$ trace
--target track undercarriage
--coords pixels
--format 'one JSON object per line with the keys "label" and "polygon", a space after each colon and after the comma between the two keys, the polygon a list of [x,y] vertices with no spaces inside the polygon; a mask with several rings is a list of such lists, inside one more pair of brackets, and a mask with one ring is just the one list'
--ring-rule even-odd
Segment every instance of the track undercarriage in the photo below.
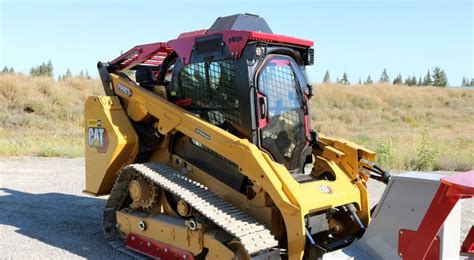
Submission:
{"label": "track undercarriage", "polygon": [[[122,171],[112,191],[104,212],[104,228],[107,240],[113,247],[121,251],[130,252],[125,247],[135,251],[144,252],[153,257],[178,257],[175,259],[212,259],[216,258],[231,259],[275,259],[279,257],[278,243],[268,229],[233,205],[223,200],[202,185],[185,177],[171,168],[159,163],[147,163],[130,165]],[[175,248],[188,248],[189,250],[179,250]],[[160,237],[159,242],[153,237]]]}

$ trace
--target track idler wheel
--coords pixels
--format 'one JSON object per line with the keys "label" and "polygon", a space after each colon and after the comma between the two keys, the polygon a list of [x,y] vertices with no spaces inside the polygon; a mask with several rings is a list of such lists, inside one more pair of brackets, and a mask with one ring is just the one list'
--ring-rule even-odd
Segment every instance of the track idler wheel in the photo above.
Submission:
{"label": "track idler wheel", "polygon": [[228,248],[230,248],[235,254],[235,258],[233,259],[240,260],[250,260],[251,258],[250,256],[245,249],[243,245],[239,241],[235,240],[234,240],[230,242],[229,241]]}
{"label": "track idler wheel", "polygon": [[157,199],[159,195],[157,191],[158,188],[150,181],[140,176],[130,181],[129,186],[128,185],[129,194],[133,202],[130,208],[136,208],[141,207],[144,209],[151,209],[158,201]]}

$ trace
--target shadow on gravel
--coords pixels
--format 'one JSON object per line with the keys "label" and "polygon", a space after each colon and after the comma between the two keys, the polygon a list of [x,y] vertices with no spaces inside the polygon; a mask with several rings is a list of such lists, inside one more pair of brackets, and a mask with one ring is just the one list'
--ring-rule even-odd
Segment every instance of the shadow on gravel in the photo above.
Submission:
{"label": "shadow on gravel", "polygon": [[91,259],[105,259],[103,258],[124,259],[128,257],[111,249],[105,241],[102,229],[102,210],[105,204],[105,200],[96,198],[57,193],[35,194],[22,192],[5,188],[0,188],[0,193],[7,193],[0,196],[0,224],[11,226],[18,228],[16,232],[23,235],[40,241],[52,246],[60,248],[76,255]]}

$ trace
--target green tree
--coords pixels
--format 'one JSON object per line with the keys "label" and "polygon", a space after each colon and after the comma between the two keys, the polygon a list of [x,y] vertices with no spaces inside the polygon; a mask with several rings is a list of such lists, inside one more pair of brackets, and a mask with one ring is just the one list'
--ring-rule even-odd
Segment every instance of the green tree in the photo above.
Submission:
{"label": "green tree", "polygon": [[47,71],[47,74],[48,72],[49,76],[53,76],[53,69],[54,71],[53,65],[50,59],[47,64],[47,69],[46,67]]}
{"label": "green tree", "polygon": [[14,69],[12,68],[14,67],[10,67],[9,73],[15,73]]}
{"label": "green tree", "polygon": [[360,77],[359,76],[358,84],[361,85],[362,85],[362,82]]}
{"label": "green tree", "polygon": [[422,86],[423,84],[423,82],[421,76],[420,76],[418,81],[417,86]]}
{"label": "green tree", "polygon": [[462,79],[462,83],[461,86],[469,86],[470,84],[470,82],[468,78],[467,77],[463,77]]}
{"label": "green tree", "polygon": [[91,77],[88,72],[88,70],[86,70],[85,75],[86,79],[91,79]]}
{"label": "green tree", "polygon": [[413,77],[407,77],[405,81],[405,85],[412,86],[416,86],[417,84],[417,80],[415,76],[411,76]]}
{"label": "green tree", "polygon": [[9,72],[9,70],[6,65],[1,72],[1,74],[5,74]]}
{"label": "green tree", "polygon": [[43,62],[42,64],[35,67],[32,67],[30,70],[30,75],[33,76],[37,77],[42,76],[52,77],[53,75],[53,71],[54,69],[51,60],[49,60],[47,64]]}
{"label": "green tree", "polygon": [[83,70],[81,70],[78,76],[82,78],[85,77]]}
{"label": "green tree", "polygon": [[403,83],[403,82],[401,74],[398,74],[396,78],[394,79],[393,84],[396,85],[402,85]]}
{"label": "green tree", "polygon": [[323,80],[323,83],[329,83],[331,82],[330,77],[330,75],[328,69],[325,73]]}
{"label": "green tree", "polygon": [[69,68],[67,68],[67,70],[63,77],[63,79],[69,78],[72,77],[72,74]]}
{"label": "green tree", "polygon": [[439,67],[435,67],[433,70],[433,85],[437,87],[446,87],[448,84],[448,80],[446,75],[444,71]]}
{"label": "green tree", "polygon": [[372,80],[370,75],[369,74],[365,82],[363,83],[366,85],[373,84],[373,80]]}
{"label": "green tree", "polygon": [[417,81],[416,76],[413,75],[411,79],[411,85],[409,86],[416,86],[417,85]]}
{"label": "green tree", "polygon": [[474,78],[472,78],[469,84],[469,86],[472,86],[470,87],[474,86]]}
{"label": "green tree", "polygon": [[345,85],[350,85],[350,84],[347,73],[345,72],[344,71],[341,81],[341,83]]}
{"label": "green tree", "polygon": [[41,72],[40,74],[40,67],[38,66],[36,67],[32,67],[30,70],[30,75],[34,77],[40,76]]}
{"label": "green tree", "polygon": [[429,69],[426,75],[423,80],[423,86],[432,86],[433,84],[431,75]]}
{"label": "green tree", "polygon": [[389,77],[386,69],[384,69],[380,77],[380,82],[384,83],[388,83],[390,79]]}

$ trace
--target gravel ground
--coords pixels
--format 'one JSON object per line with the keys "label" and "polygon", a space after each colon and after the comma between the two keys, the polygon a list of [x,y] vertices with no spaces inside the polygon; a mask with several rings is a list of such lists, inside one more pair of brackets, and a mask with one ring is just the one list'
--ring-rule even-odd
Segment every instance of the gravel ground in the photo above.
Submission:
{"label": "gravel ground", "polygon": [[[103,238],[101,222],[102,211],[106,197],[96,198],[81,193],[84,186],[84,158],[67,159],[59,158],[9,157],[0,159],[0,259],[66,259],[86,258],[93,259],[128,259],[128,257],[109,248]],[[474,199],[463,203],[462,221],[462,236],[463,238],[474,221]],[[372,205],[377,202],[383,191],[385,186],[372,180],[369,184]]]}

